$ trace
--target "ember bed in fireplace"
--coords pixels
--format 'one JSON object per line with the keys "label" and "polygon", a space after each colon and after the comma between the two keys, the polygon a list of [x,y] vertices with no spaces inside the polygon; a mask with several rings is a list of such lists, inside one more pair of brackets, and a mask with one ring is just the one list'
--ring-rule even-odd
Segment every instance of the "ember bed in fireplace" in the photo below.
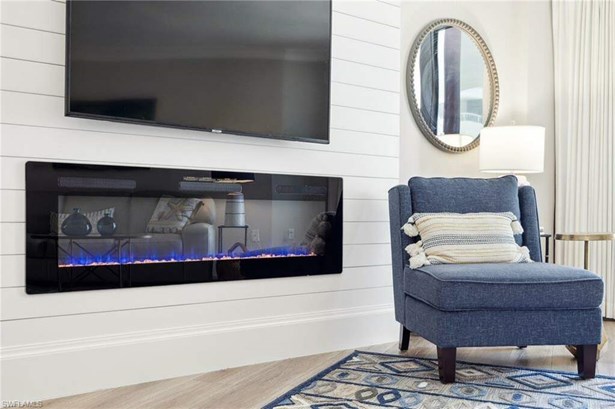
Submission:
{"label": "ember bed in fireplace", "polygon": [[37,162],[27,162],[26,168],[26,292],[42,293],[277,277],[342,273],[342,178],[249,173]]}

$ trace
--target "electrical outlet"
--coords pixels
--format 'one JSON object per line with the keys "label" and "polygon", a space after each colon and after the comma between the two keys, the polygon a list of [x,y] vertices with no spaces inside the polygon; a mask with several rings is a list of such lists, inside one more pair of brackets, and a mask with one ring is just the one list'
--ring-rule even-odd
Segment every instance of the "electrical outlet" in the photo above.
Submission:
{"label": "electrical outlet", "polygon": [[288,228],[287,235],[288,240],[294,240],[295,238],[295,229],[293,228]]}
{"label": "electrical outlet", "polygon": [[258,229],[252,229],[251,232],[251,240],[256,243],[260,242],[260,230]]}

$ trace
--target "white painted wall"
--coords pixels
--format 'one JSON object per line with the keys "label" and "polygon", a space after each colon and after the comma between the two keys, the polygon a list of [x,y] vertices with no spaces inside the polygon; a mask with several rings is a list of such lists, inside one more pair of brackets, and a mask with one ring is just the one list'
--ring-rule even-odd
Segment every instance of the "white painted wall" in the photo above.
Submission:
{"label": "white painted wall", "polygon": [[554,98],[552,36],[551,27],[551,5],[549,0],[527,1],[506,0],[502,1],[404,1],[402,5],[401,76],[402,86],[401,119],[400,180],[406,182],[410,176],[445,176],[492,177],[478,170],[478,155],[480,147],[467,153],[455,154],[446,153],[437,149],[421,134],[411,114],[407,98],[405,77],[407,61],[413,41],[424,26],[437,19],[444,18],[455,18],[470,24],[483,38],[492,52],[498,70],[500,89],[500,106],[494,125],[510,125],[513,120],[518,125],[530,124],[546,126],[545,170],[544,174],[528,175],[528,179],[537,191],[541,224],[547,232],[553,232],[554,210]]}
{"label": "white painted wall", "polygon": [[[63,117],[65,5],[59,1],[43,0],[1,2],[1,93],[0,262],[2,399],[36,400],[241,365],[395,340],[397,327],[393,317],[386,191],[399,179],[400,5],[376,1],[349,2],[334,0],[331,145],[321,145],[240,137]],[[25,197],[24,163],[29,160],[80,162],[343,176],[345,185],[344,274],[338,275],[37,295],[27,295],[24,290]]]}

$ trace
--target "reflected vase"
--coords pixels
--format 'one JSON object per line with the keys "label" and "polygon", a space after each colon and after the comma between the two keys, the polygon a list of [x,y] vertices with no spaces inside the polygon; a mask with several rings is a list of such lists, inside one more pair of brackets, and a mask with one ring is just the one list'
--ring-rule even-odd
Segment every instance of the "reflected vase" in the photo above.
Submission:
{"label": "reflected vase", "polygon": [[97,230],[101,236],[110,236],[114,234],[117,228],[117,224],[112,216],[110,212],[105,212],[104,216],[97,222]]}
{"label": "reflected vase", "polygon": [[74,208],[72,213],[64,220],[61,226],[61,230],[65,235],[70,236],[85,236],[89,234],[92,230],[92,226],[90,222],[86,216],[81,213],[79,208]]}

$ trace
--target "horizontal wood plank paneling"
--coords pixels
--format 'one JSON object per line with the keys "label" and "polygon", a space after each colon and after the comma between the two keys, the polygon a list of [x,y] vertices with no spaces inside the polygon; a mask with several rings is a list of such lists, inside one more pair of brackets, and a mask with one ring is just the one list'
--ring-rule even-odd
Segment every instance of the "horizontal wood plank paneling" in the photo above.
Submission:
{"label": "horizontal wood plank paneling", "polygon": [[[393,340],[398,329],[394,319],[392,308],[388,306],[367,306],[357,310],[312,314],[310,318],[290,319],[286,321],[269,321],[249,326],[241,325],[226,329],[155,338],[148,341],[106,343],[108,347],[61,349],[53,353],[40,353],[4,360],[2,364],[3,374],[12,374],[2,378],[3,397],[7,400],[35,401],[100,389],[108,388],[194,374],[226,368],[324,352],[355,348],[359,345],[381,344]],[[198,393],[207,393],[207,384],[195,385]]]}
{"label": "horizontal wood plank paneling", "polygon": [[388,201],[384,199],[382,200],[361,200],[345,199],[344,204],[344,217],[345,221],[383,221],[388,223],[389,219],[388,210]]}
{"label": "horizontal wood plank paneling", "polygon": [[371,88],[399,93],[400,87],[400,78],[399,73],[395,71],[344,60],[332,59],[332,70],[331,74],[333,82],[346,83]]}
{"label": "horizontal wood plank paneling", "polygon": [[379,112],[368,111],[360,109],[347,107],[331,106],[331,127],[365,132],[378,134],[393,135],[399,135],[400,131],[399,115]]}
{"label": "horizontal wood plank paneling", "polygon": [[51,64],[64,65],[65,36],[59,34],[6,25],[0,25],[0,32],[2,51],[2,56],[16,59],[41,62]]}
{"label": "horizontal wood plank paneling", "polygon": [[390,231],[388,222],[362,222],[360,223],[344,223],[344,244],[388,244],[390,241]]}
{"label": "horizontal wood plank paneling", "polygon": [[386,47],[399,49],[400,45],[400,40],[399,29],[394,27],[371,21],[346,14],[334,11],[332,16],[333,22],[333,34],[341,36],[381,45]]}
{"label": "horizontal wood plank paneling", "polygon": [[0,222],[25,222],[25,191],[5,190],[0,190],[0,199],[1,203],[0,210]]}
{"label": "horizontal wood plank paneling", "polygon": [[[399,137],[393,136],[341,129],[331,129],[330,136],[332,140],[329,145],[317,144],[305,144],[297,146],[297,142],[281,141],[273,141],[279,143],[261,142],[266,139],[241,137],[233,135],[225,135],[220,138],[204,138],[203,133],[188,131],[174,132],[175,130],[168,129],[168,135],[153,137],[167,138],[178,143],[185,139],[220,144],[228,146],[240,147],[244,146],[248,149],[254,145],[261,147],[273,147],[277,149],[293,149],[303,151],[322,151],[397,158],[399,147]],[[3,134],[9,134],[18,139],[22,134],[31,132],[40,133],[42,128],[46,130],[52,129],[56,132],[65,132],[66,128],[55,128],[33,125],[24,125],[2,124],[0,128]],[[111,132],[80,130],[84,138],[102,137]],[[138,133],[118,133],[129,138],[136,135],[145,136]]]}
{"label": "horizontal wood plank paneling", "polygon": [[25,166],[26,160],[19,158],[0,157],[0,187],[4,190],[25,190]]}
{"label": "horizontal wood plank paneling", "polygon": [[391,263],[390,244],[364,244],[362,245],[352,245],[344,246],[343,263],[345,268],[348,267],[369,266],[378,265],[388,265]]}
{"label": "horizontal wood plank paneling", "polygon": [[399,8],[400,6],[401,8],[401,0],[375,0],[377,1],[391,5]]}
{"label": "horizontal wood plank paneling", "polygon": [[25,223],[2,223],[0,226],[0,255],[8,255],[25,254]]}
{"label": "horizontal wood plank paneling", "polygon": [[2,90],[14,91],[56,96],[60,97],[64,97],[64,67],[42,63],[5,58],[1,58],[0,63],[2,71]]}
{"label": "horizontal wood plank paneling", "polygon": [[[368,300],[373,306],[391,302],[392,298],[387,289],[391,282],[391,271],[389,266],[378,267],[350,269],[347,276],[323,276],[324,281],[329,285],[335,285],[340,291],[334,292],[328,291],[322,292],[323,285],[301,277],[281,280],[286,290],[269,297],[263,297],[265,286],[256,280],[255,293],[251,294],[245,286],[237,285],[237,296],[225,294],[211,302],[177,305],[164,308],[136,308],[102,312],[94,314],[68,315],[59,315],[47,318],[18,319],[0,323],[4,335],[2,347],[10,347],[60,341],[67,339],[76,339],[135,332],[147,331],[153,328],[166,329],[177,327],[186,327],[208,323],[212,324],[243,320],[253,320],[274,316],[301,314],[312,309],[313,304],[321,306],[320,310],[354,308],[366,305],[365,294],[373,294]],[[221,283],[215,283],[219,289]]]}
{"label": "horizontal wood plank paneling", "polygon": [[[104,130],[88,129],[82,130],[88,132],[95,132],[99,134],[85,137],[105,137],[101,134],[115,133],[129,137],[136,135],[158,137],[176,140],[186,139],[237,146],[255,146],[314,151],[320,151],[361,154],[363,155],[397,157],[399,149],[399,138],[395,135],[384,135],[380,133],[372,133],[347,129],[331,129],[330,134],[331,141],[329,145],[319,144],[310,144],[288,141],[273,141],[262,138],[254,138],[232,135],[217,135],[203,132],[141,126],[135,126],[136,131],[131,133],[129,129],[110,129]],[[19,129],[8,129],[16,124],[6,122],[2,126],[3,133],[12,133],[18,138],[22,132],[41,132],[40,128],[65,130],[67,125],[81,125],[83,120],[74,118],[66,118],[66,123],[58,124],[54,126],[46,125],[41,121],[35,119],[36,124],[17,124],[15,125],[36,128],[35,130]],[[126,125],[107,122],[104,123],[114,125]],[[28,95],[32,98],[36,98],[36,95]]]}
{"label": "horizontal wood plank paneling", "polygon": [[4,288],[7,287],[25,287],[25,255],[0,255],[0,287]]}
{"label": "horizontal wood plank paneling", "polygon": [[[392,300],[387,190],[398,182],[399,157],[400,65],[399,7],[395,0],[375,1],[333,1],[331,141],[328,145],[310,144],[64,117],[64,58],[65,3],[46,1],[2,2],[0,15],[2,104],[0,159],[0,237],[0,290],[3,349],[10,357],[3,360],[3,398],[44,398],[127,382],[137,382],[248,363],[255,359],[279,359],[283,356],[360,346],[355,343],[375,343],[393,336]],[[344,274],[319,276],[38,295],[25,294],[25,169],[27,160],[137,165],[175,168],[222,169],[344,177]],[[110,367],[84,379],[77,370],[84,361]],[[147,366],[155,355],[162,366]]]}
{"label": "horizontal wood plank paneling", "polygon": [[332,36],[332,48],[334,58],[349,61],[356,62],[368,65],[387,69],[395,71],[399,71],[400,62],[399,59],[399,50],[392,49],[350,38],[337,36]]}
{"label": "horizontal wood plank paneling", "polygon": [[0,6],[1,10],[0,17],[0,22],[7,24],[39,30],[49,31],[61,34],[65,32],[65,5],[56,2],[45,0],[7,0],[1,2]]}
{"label": "horizontal wood plank paneling", "polygon": [[[97,135],[85,135],[81,132],[75,132],[59,129],[48,130],[42,134],[38,128],[19,128],[19,138],[9,136],[15,127],[6,127],[2,150],[3,156],[56,159],[95,162],[105,157],[112,157],[115,162],[130,164],[158,164],[162,166],[176,163],[179,156],[184,167],[191,167],[218,169],[242,168],[248,162],[253,171],[277,173],[279,169],[292,169],[294,173],[314,172],[314,163],[319,162],[318,173],[345,176],[362,176],[368,171],[371,177],[394,178],[397,174],[398,159],[391,157],[372,157],[364,162],[361,168],[353,166],[356,156],[352,154],[324,151],[296,150],[253,145],[250,149],[235,150],[232,154],[228,144],[222,145],[209,142],[205,140],[184,140],[180,146],[173,139],[163,138],[152,138],[136,135],[129,137],[122,134],[109,134],[102,138]],[[152,152],[147,155],[134,155],[144,145]],[[87,149],[83,149],[82,143],[85,137],[90,138]],[[54,144],[44,143],[53,137]],[[7,113],[4,118],[11,116],[9,108]]]}
{"label": "horizontal wood plank paneling", "polygon": [[339,1],[333,1],[332,7],[334,11],[365,19],[371,21],[376,22],[394,27],[400,27],[400,20],[399,9],[387,3],[375,1],[353,0],[343,0]]}
{"label": "horizontal wood plank paneling", "polygon": [[331,103],[335,105],[343,106],[395,114],[399,114],[400,105],[399,102],[399,94],[387,91],[378,90],[352,85],[337,83],[333,83],[331,90]]}
{"label": "horizontal wood plank paneling", "polygon": [[[326,275],[314,280],[309,277],[298,277],[279,279],[274,287],[268,279],[231,282],[202,283],[197,284],[132,288],[51,294],[27,295],[23,288],[6,288],[0,289],[2,308],[2,321],[38,317],[46,317],[62,315],[83,314],[146,308],[158,308],[170,306],[250,299],[263,299],[273,297],[287,297],[287,302],[292,302],[293,295],[307,293],[335,293],[353,289],[352,276],[348,278],[344,275]],[[380,277],[374,275],[372,283],[368,284],[370,288],[360,289],[366,294],[375,292],[387,297],[392,297],[384,273]],[[306,292],[306,285],[315,290]],[[346,288],[342,287],[345,280],[349,282]],[[331,307],[323,303],[323,310]],[[304,306],[309,309],[309,300]],[[317,302],[310,306],[320,306]],[[374,281],[380,285],[373,286]]]}
{"label": "horizontal wood plank paneling", "polygon": [[[372,134],[367,132],[356,131],[344,129],[331,129],[330,134],[331,142],[329,146],[330,150],[338,152],[364,154],[394,157],[397,158],[399,153],[399,137],[395,135]],[[326,150],[321,144],[309,149],[320,150]]]}

